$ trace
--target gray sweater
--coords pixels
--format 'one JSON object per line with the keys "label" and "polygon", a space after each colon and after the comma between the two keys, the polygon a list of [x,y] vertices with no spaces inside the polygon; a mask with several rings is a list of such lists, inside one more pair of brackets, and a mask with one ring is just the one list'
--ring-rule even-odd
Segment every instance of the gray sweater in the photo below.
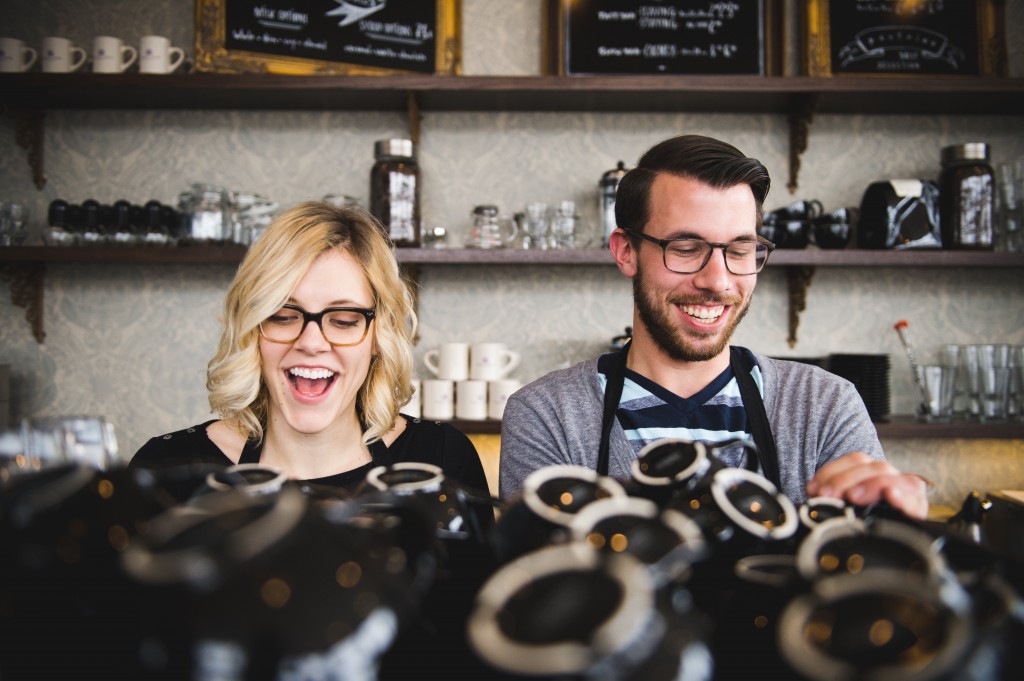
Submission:
{"label": "gray sweater", "polygon": [[[802,363],[774,359],[754,354],[764,378],[764,404],[772,429],[778,454],[782,491],[797,505],[806,499],[805,486],[819,467],[850,452],[861,451],[876,459],[885,459],[877,433],[860,396],[850,382],[820,368]],[[595,358],[545,375],[510,396],[502,418],[499,488],[502,498],[509,498],[520,490],[526,477],[535,470],[549,465],[574,464],[596,470],[604,395]],[[617,419],[610,434],[609,476],[624,480],[629,478],[631,462],[636,458]]]}

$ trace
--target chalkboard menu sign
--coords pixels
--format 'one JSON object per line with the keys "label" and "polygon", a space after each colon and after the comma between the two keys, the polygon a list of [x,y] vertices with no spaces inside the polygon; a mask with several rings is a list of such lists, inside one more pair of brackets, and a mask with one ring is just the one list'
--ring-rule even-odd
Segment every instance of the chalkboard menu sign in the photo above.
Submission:
{"label": "chalkboard menu sign", "polygon": [[1005,46],[1002,0],[920,0],[914,3],[903,0],[810,0],[806,6],[806,44],[808,52],[808,71],[810,75],[967,75],[1005,75]]}
{"label": "chalkboard menu sign", "polygon": [[458,68],[458,0],[197,0],[197,68],[209,71],[299,73],[455,73]]}
{"label": "chalkboard menu sign", "polygon": [[766,75],[777,70],[778,16],[770,0],[675,0],[669,3],[657,0],[548,0],[548,47],[554,55],[549,70],[568,75],[597,74],[721,74]]}

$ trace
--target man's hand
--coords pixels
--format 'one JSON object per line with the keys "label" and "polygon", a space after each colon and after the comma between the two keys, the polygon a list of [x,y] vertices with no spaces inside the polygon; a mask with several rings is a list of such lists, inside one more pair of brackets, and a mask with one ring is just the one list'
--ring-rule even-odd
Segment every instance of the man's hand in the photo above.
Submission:
{"label": "man's hand", "polygon": [[884,500],[910,517],[922,520],[926,519],[928,510],[927,487],[925,480],[917,475],[902,473],[888,462],[873,459],[861,452],[851,452],[819,469],[807,486],[807,495],[838,498],[859,506],[865,506]]}

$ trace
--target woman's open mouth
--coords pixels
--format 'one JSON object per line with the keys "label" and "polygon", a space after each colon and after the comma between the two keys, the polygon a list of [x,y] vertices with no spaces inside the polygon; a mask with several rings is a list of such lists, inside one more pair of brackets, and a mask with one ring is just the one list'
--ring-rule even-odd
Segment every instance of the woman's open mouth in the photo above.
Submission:
{"label": "woman's open mouth", "polygon": [[294,367],[287,370],[286,374],[294,389],[303,396],[312,398],[321,396],[330,388],[336,377],[336,372],[323,368]]}

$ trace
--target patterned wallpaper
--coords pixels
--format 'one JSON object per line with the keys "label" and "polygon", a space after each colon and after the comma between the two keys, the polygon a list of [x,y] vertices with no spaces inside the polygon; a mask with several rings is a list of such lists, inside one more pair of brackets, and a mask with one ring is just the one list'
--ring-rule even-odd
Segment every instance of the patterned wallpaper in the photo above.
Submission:
{"label": "patterned wallpaper", "polygon": [[[473,205],[496,202],[504,211],[521,210],[527,201],[576,200],[583,223],[596,235],[598,180],[620,159],[631,165],[647,147],[667,137],[689,131],[721,137],[766,163],[776,183],[765,208],[774,209],[798,198],[818,198],[828,208],[857,205],[868,183],[885,178],[937,178],[940,147],[966,141],[989,141],[996,163],[1024,156],[1024,116],[995,111],[983,116],[906,116],[818,115],[813,122],[797,194],[787,192],[787,124],[784,116],[770,114],[427,112],[422,122],[423,213],[429,224],[447,226],[456,244],[465,237]],[[114,265],[48,265],[44,292],[47,341],[39,346],[3,286],[0,297],[0,362],[12,365],[12,417],[79,412],[101,413],[115,421],[125,458],[149,437],[210,418],[203,375],[217,338],[220,302],[233,273],[233,266]],[[45,151],[47,187],[37,192],[8,117],[0,118],[0,199],[27,201],[37,227],[53,198],[172,202],[190,183],[203,181],[268,196],[284,205],[330,193],[352,194],[365,204],[374,140],[407,134],[405,115],[391,112],[57,111],[47,113]],[[1019,270],[819,268],[812,281],[796,348],[787,347],[786,284],[783,271],[769,268],[760,278],[755,305],[737,333],[736,342],[776,356],[817,356],[837,352],[891,353],[892,410],[906,413],[915,407],[914,387],[892,324],[906,318],[922,355],[941,342],[1024,342],[1024,311]],[[511,267],[430,266],[421,268],[421,354],[446,340],[503,340],[524,355],[516,376],[524,381],[599,352],[630,322],[630,283],[611,266]],[[95,34],[116,35],[135,45],[143,34],[160,33],[192,53],[193,3],[187,0],[8,0],[0,5],[0,31],[38,45],[46,35],[62,35],[88,48]],[[955,441],[927,439],[885,442],[895,462],[937,479],[943,503],[957,504],[969,488],[1024,487],[1024,443],[1017,441]],[[463,53],[465,74],[536,74],[540,70],[541,0],[463,0]],[[1024,6],[1008,2],[1012,75],[1024,75],[1023,41],[1014,40],[1024,25]]]}

